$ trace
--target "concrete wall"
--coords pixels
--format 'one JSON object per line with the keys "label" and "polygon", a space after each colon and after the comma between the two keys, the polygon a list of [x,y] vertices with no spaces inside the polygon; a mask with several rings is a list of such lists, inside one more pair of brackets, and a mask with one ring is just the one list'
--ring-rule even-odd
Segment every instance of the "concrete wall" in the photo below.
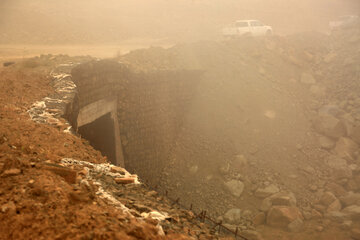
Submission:
{"label": "concrete wall", "polygon": [[[73,79],[79,91],[71,108],[73,121],[75,125],[85,124],[112,110],[114,105],[117,106],[118,129],[114,129],[120,145],[118,151],[123,155],[125,167],[130,171],[138,174],[144,180],[153,186],[158,183],[160,174],[168,160],[171,150],[176,142],[177,137],[183,123],[184,117],[188,110],[193,97],[197,90],[197,85],[202,73],[194,71],[158,71],[143,73],[133,73],[121,64],[114,61],[104,60],[80,65],[72,70]],[[114,104],[113,99],[118,101]],[[120,159],[118,163],[123,164]]]}
{"label": "concrete wall", "polygon": [[[121,89],[121,83],[125,82],[129,72],[121,65],[114,61],[95,61],[79,65],[72,70],[73,81],[77,86],[77,93],[75,99],[70,108],[71,113],[69,119],[75,129],[92,122],[109,113],[114,123],[113,123],[115,135],[115,139],[108,142],[114,142],[115,159],[108,159],[114,164],[122,166],[125,166],[120,136],[120,131],[117,116],[117,101],[119,89]],[[101,147],[97,147],[100,151]]]}

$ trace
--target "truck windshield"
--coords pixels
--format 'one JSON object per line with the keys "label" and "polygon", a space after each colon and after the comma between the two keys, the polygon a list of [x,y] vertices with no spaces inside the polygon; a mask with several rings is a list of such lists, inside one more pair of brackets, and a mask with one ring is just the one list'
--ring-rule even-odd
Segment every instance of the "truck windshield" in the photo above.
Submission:
{"label": "truck windshield", "polygon": [[248,27],[248,22],[236,22],[235,26],[236,24],[236,27]]}

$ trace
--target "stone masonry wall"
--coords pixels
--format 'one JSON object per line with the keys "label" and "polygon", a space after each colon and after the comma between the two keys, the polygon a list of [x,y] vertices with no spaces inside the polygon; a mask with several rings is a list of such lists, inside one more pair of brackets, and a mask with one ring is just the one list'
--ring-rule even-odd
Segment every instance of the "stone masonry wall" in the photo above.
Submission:
{"label": "stone masonry wall", "polygon": [[158,71],[142,73],[135,73],[116,61],[108,60],[95,61],[80,65],[73,69],[72,74],[78,93],[70,109],[72,113],[69,118],[73,119],[72,123],[75,123],[79,110],[87,105],[105,98],[116,97],[118,102],[118,118],[125,165],[128,170],[139,175],[143,180],[154,186],[158,183],[160,174],[168,159],[169,154],[176,141],[178,133],[181,127],[188,108],[195,93],[197,84],[201,76],[201,72],[193,71]]}
{"label": "stone masonry wall", "polygon": [[183,122],[184,117],[191,102],[192,98],[196,91],[196,87],[199,77],[199,73],[180,71],[161,71],[163,72],[148,73],[130,81],[119,95],[118,109],[118,117],[120,124],[121,139],[123,145],[126,168],[132,172],[137,173],[150,184],[155,186],[159,180],[159,175],[168,160],[169,153],[176,142],[177,136]]}

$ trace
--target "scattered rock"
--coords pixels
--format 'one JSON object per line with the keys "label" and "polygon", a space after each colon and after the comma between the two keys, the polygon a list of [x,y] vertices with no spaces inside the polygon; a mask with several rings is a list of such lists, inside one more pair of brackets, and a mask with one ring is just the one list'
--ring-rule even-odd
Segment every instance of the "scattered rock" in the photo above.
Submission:
{"label": "scattered rock", "polygon": [[22,170],[14,168],[12,169],[5,170],[1,176],[4,177],[6,177],[18,175],[22,172],[20,171]]}
{"label": "scattered rock", "polygon": [[311,85],[311,84],[315,84],[316,82],[315,78],[313,77],[314,76],[308,73],[302,73],[300,81],[301,83]]}
{"label": "scattered rock", "polygon": [[347,161],[344,159],[332,155],[325,159],[326,164],[331,168],[336,169],[344,168],[348,167],[347,165]]}
{"label": "scattered rock", "polygon": [[342,207],[340,201],[337,199],[329,205],[327,209],[327,212],[338,211],[340,211]]}
{"label": "scattered rock", "polygon": [[135,178],[114,178],[115,182],[119,184],[126,184],[135,183]]}
{"label": "scattered rock", "polygon": [[246,169],[248,161],[247,160],[245,156],[240,154],[241,155],[236,155],[236,156],[232,164],[235,169],[239,171],[244,170]]}
{"label": "scattered rock", "polygon": [[264,116],[270,119],[274,119],[276,116],[276,112],[272,110],[266,110],[264,114]]}
{"label": "scattered rock", "polygon": [[357,193],[349,192],[347,195],[340,197],[340,200],[342,204],[344,204],[345,208],[346,206],[355,205],[360,205],[360,193]]}
{"label": "scattered rock", "polygon": [[192,175],[193,174],[197,173],[198,169],[198,167],[199,166],[195,165],[191,167],[190,167],[189,171]]}
{"label": "scattered rock", "polygon": [[341,224],[341,228],[344,230],[349,230],[351,227],[353,223],[351,220],[347,220],[345,221]]}
{"label": "scattered rock", "polygon": [[323,116],[319,116],[314,120],[313,125],[315,130],[320,133],[332,138],[338,138],[342,137],[346,135],[346,131],[345,127],[342,122],[338,119],[330,115],[321,115]]}
{"label": "scattered rock", "polygon": [[350,167],[347,164],[346,160],[342,158],[337,157],[332,155],[325,159],[326,164],[331,168],[332,168],[332,172],[333,172],[331,176],[336,180],[338,179],[351,178],[352,176],[352,171]]}
{"label": "scattered rock", "polygon": [[13,201],[9,201],[9,202],[1,206],[1,212],[4,213],[8,212],[8,214],[12,215],[16,213],[16,206],[14,202]]}
{"label": "scattered rock", "polygon": [[253,230],[245,230],[241,232],[241,235],[247,239],[250,240],[263,240],[263,239],[262,235],[258,232]]}
{"label": "scattered rock", "polygon": [[334,61],[336,59],[337,55],[335,52],[330,52],[330,53],[325,56],[324,56],[323,60],[325,63],[329,63]]}
{"label": "scattered rock", "polygon": [[349,217],[353,220],[360,220],[360,206],[356,205],[353,205],[349,206],[343,209],[342,212],[349,215]]}
{"label": "scattered rock", "polygon": [[321,147],[325,149],[332,149],[335,145],[335,140],[334,142],[331,138],[324,136],[320,136],[318,140]]}
{"label": "scattered rock", "polygon": [[278,192],[280,193],[276,193],[268,197],[263,200],[261,206],[260,205],[260,210],[266,212],[274,205],[287,206],[296,206],[296,199],[294,194],[289,192]]}
{"label": "scattered rock", "polygon": [[237,228],[237,226],[231,224],[223,223],[222,225],[232,231],[235,232]]}
{"label": "scattered rock", "polygon": [[303,217],[301,213],[297,207],[281,206],[273,206],[269,211],[267,217],[267,224],[274,227],[286,227],[292,222],[299,218],[303,220]]}
{"label": "scattered rock", "polygon": [[227,182],[226,181],[225,186],[231,194],[237,197],[240,197],[244,189],[244,183],[238,180],[231,180]]}
{"label": "scattered rock", "polygon": [[335,151],[336,153],[339,157],[351,160],[355,157],[355,153],[358,149],[358,146],[354,141],[349,138],[342,137],[336,142]]}
{"label": "scattered rock", "polygon": [[290,192],[280,192],[270,196],[270,198],[273,206],[274,205],[292,206],[296,206],[296,199],[294,194]]}
{"label": "scattered rock", "polygon": [[59,165],[51,164],[53,165],[46,166],[43,168],[54,173],[64,178],[64,180],[70,184],[75,184],[76,182],[77,176],[77,172],[73,170],[62,166],[57,166]]}
{"label": "scattered rock", "polygon": [[350,135],[351,138],[358,144],[360,144],[360,125],[359,125],[355,127]]}
{"label": "scattered rock", "polygon": [[324,228],[323,226],[317,226],[316,229],[316,231],[321,232],[325,229]]}
{"label": "scattered rock", "polygon": [[255,226],[261,225],[265,223],[266,216],[265,213],[261,212],[256,215],[255,216],[253,219],[253,221],[252,221]]}
{"label": "scattered rock", "polygon": [[219,168],[219,172],[224,175],[228,174],[230,170],[230,164],[229,163],[225,163],[225,165],[224,165]]}
{"label": "scattered rock", "polygon": [[137,211],[141,213],[145,212],[147,213],[152,212],[152,209],[147,206],[140,204],[137,203],[132,205]]}
{"label": "scattered rock", "polygon": [[3,66],[6,67],[10,66],[16,63],[14,62],[10,61],[9,62],[5,62],[4,61]]}
{"label": "scattered rock", "polygon": [[239,209],[230,209],[224,214],[223,218],[226,223],[238,225],[241,221],[241,210]]}
{"label": "scattered rock", "polygon": [[279,192],[279,188],[276,185],[272,184],[264,188],[259,188],[256,190],[255,195],[257,197],[264,198],[271,195],[276,193]]}
{"label": "scattered rock", "polygon": [[127,171],[123,168],[118,166],[111,166],[111,170],[110,171],[114,173],[120,173],[121,175],[125,175]]}
{"label": "scattered rock", "polygon": [[335,201],[337,200],[336,196],[333,193],[329,192],[325,192],[322,196],[320,200],[320,203],[327,207]]}
{"label": "scattered rock", "polygon": [[304,223],[302,219],[298,218],[296,219],[287,226],[289,231],[294,232],[300,232],[303,228]]}
{"label": "scattered rock", "polygon": [[360,240],[360,229],[357,228],[356,230],[355,228],[351,230],[351,237],[355,240]]}
{"label": "scattered rock", "polygon": [[349,218],[348,214],[341,212],[334,211],[332,212],[327,213],[323,216],[333,221],[340,223],[344,222],[344,221],[349,219]]}
{"label": "scattered rock", "polygon": [[330,115],[334,117],[338,117],[340,115],[344,113],[344,111],[336,105],[325,105],[320,108],[318,112],[319,115],[322,116]]}
{"label": "scattered rock", "polygon": [[269,211],[272,206],[272,202],[270,197],[266,198],[262,201],[260,208],[261,211],[265,212]]}
{"label": "scattered rock", "polygon": [[314,209],[312,209],[311,212],[311,218],[318,219],[318,218],[322,218],[322,214],[318,211]]}
{"label": "scattered rock", "polygon": [[310,220],[312,217],[311,212],[307,211],[303,211],[303,213],[302,213],[304,217],[305,220]]}
{"label": "scattered rock", "polygon": [[311,85],[310,90],[311,93],[317,96],[324,96],[326,93],[326,88],[324,86],[316,85]]}

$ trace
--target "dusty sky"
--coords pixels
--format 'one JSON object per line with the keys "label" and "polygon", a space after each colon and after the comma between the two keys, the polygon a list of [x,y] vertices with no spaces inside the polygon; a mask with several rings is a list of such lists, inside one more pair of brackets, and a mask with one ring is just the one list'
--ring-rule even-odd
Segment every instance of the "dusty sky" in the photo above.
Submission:
{"label": "dusty sky", "polygon": [[206,39],[216,37],[223,26],[237,19],[258,19],[273,27],[276,33],[283,34],[312,30],[327,31],[328,21],[341,15],[354,14],[360,14],[360,0],[209,0],[60,0],[0,0],[0,43],[39,43],[43,44],[102,43],[115,43],[120,40],[138,38],[166,38],[179,41]]}

